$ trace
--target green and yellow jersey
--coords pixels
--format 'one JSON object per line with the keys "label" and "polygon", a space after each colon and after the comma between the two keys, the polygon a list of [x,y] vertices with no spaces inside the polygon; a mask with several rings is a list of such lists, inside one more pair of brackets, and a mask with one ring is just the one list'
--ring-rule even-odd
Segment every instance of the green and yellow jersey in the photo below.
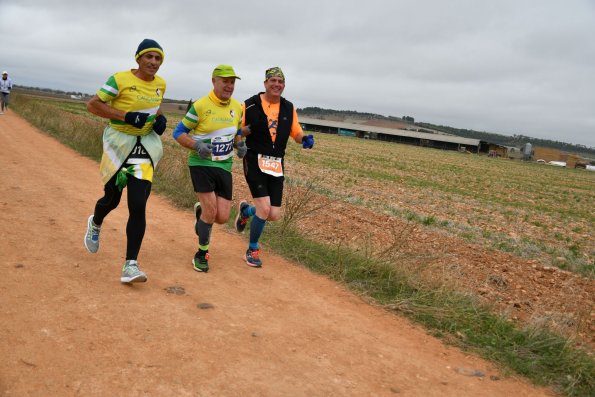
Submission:
{"label": "green and yellow jersey", "polygon": [[240,103],[232,98],[227,101],[222,101],[211,91],[208,95],[194,102],[173,133],[174,140],[182,133],[188,133],[192,139],[213,144],[211,159],[203,159],[194,151],[190,151],[188,155],[188,165],[193,166],[207,166],[218,167],[231,172],[233,157],[233,141],[242,119],[242,108]]}
{"label": "green and yellow jersey", "polygon": [[165,80],[157,76],[151,81],[146,81],[139,78],[133,74],[132,70],[118,72],[109,77],[107,81],[96,93],[99,98],[104,102],[111,102],[111,107],[127,112],[138,112],[149,113],[150,115],[144,127],[139,129],[124,122],[119,120],[110,120],[110,126],[114,129],[129,135],[141,136],[147,134],[151,131],[154,119],[163,99],[166,88]]}

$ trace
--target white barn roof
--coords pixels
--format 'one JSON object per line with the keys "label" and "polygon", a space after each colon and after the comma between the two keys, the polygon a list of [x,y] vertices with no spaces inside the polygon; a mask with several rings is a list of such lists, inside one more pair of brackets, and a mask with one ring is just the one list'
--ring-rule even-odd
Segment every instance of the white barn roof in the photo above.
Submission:
{"label": "white barn roof", "polygon": [[472,146],[480,146],[480,140],[439,133],[430,133],[391,128],[371,126],[360,124],[341,122],[298,116],[300,123],[316,125],[354,131],[368,132],[407,137],[453,143]]}

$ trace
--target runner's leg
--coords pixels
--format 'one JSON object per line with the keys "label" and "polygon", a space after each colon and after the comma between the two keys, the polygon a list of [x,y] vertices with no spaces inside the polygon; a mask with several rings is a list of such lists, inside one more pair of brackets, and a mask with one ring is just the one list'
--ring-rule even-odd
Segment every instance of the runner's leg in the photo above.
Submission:
{"label": "runner's leg", "polygon": [[259,245],[258,242],[262,234],[271,209],[270,200],[270,196],[254,198],[254,202],[256,209],[256,214],[254,215],[250,224],[250,230],[249,249],[258,249]]}
{"label": "runner's leg", "polygon": [[108,182],[104,187],[104,196],[97,201],[95,208],[93,217],[93,221],[97,226],[101,226],[103,222],[105,217],[114,209],[118,206],[121,198],[122,192],[117,188],[115,184],[116,176],[114,175]]}
{"label": "runner's leg", "polygon": [[217,215],[217,195],[213,192],[205,192],[207,193],[197,192],[198,201],[200,201],[202,210],[201,217],[198,223],[199,245],[199,249],[203,251],[208,251],[208,249],[212,227]]}
{"label": "runner's leg", "polygon": [[133,177],[129,177],[127,186],[128,192],[128,202],[129,216],[126,229],[127,241],[127,245],[126,260],[132,260],[137,259],[145,232],[146,228],[146,204],[151,191],[152,184],[148,181],[138,179]]}

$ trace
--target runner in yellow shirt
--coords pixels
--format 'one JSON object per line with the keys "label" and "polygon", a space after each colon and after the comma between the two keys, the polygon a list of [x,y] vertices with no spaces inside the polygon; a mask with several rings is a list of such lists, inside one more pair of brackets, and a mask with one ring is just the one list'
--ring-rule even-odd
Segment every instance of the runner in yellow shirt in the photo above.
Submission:
{"label": "runner in yellow shirt", "polygon": [[209,246],[212,227],[214,223],[224,224],[229,218],[232,196],[232,174],[233,148],[236,147],[238,157],[242,158],[246,152],[245,142],[241,138],[241,130],[242,109],[240,103],[232,97],[236,81],[239,77],[230,65],[218,65],[212,73],[213,90],[207,95],[193,103],[182,120],[173,131],[173,137],[181,145],[189,149],[188,162],[192,183],[198,201],[195,206],[195,231],[198,236],[198,249],[192,262],[194,271],[209,272]]}
{"label": "runner in yellow shirt", "polygon": [[127,189],[129,215],[126,231],[127,240],[126,257],[120,280],[123,283],[146,282],[147,275],[139,269],[137,259],[146,228],[146,205],[151,189],[154,170],[163,154],[160,136],[165,130],[167,121],[160,109],[166,87],[165,81],[156,74],[164,60],[164,53],[160,45],[154,40],[146,39],[139,44],[135,56],[138,68],[116,73],[110,77],[87,104],[87,110],[96,115],[110,120],[103,134],[103,146],[104,150],[100,166],[100,171],[104,188],[104,196],[96,202],[94,213],[88,218],[84,244],[89,252],[96,253],[99,248],[99,239],[101,227],[106,216],[118,206],[125,186]]}

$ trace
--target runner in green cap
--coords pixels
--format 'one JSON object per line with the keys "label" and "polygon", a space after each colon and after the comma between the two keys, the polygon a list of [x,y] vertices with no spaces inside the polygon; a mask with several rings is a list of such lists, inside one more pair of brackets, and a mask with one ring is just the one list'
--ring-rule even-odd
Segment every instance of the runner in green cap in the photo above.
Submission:
{"label": "runner in green cap", "polygon": [[211,231],[214,223],[224,224],[229,219],[232,196],[232,176],[233,148],[236,147],[237,156],[241,158],[245,155],[247,149],[245,143],[241,138],[242,131],[241,127],[242,111],[241,104],[232,97],[236,79],[240,79],[231,65],[219,65],[212,72],[213,90],[207,95],[194,102],[182,120],[173,131],[173,137],[181,145],[189,149],[188,162],[192,183],[198,201],[195,205],[195,231],[198,236],[198,248],[192,261],[193,269],[200,272],[209,272],[209,248]]}

